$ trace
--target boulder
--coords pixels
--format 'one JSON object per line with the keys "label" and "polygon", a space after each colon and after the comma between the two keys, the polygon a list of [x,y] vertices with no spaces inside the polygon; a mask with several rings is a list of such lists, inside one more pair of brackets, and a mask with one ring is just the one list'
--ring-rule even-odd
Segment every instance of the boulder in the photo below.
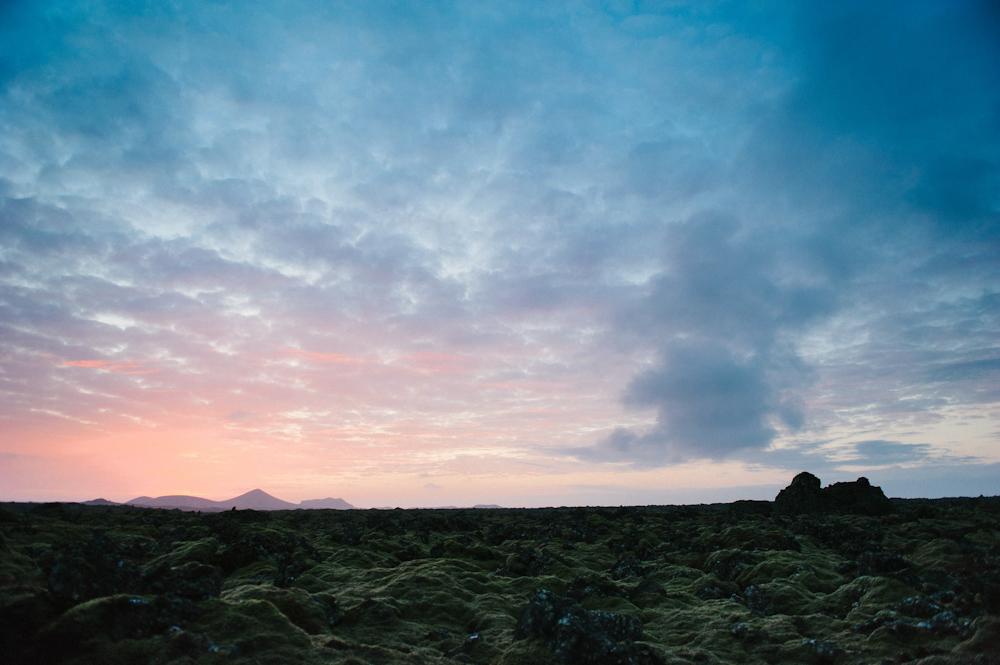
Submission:
{"label": "boulder", "polygon": [[892,508],[891,503],[879,487],[871,485],[867,478],[861,477],[853,482],[841,482],[822,488],[820,479],[807,472],[802,472],[793,479],[790,485],[779,492],[774,502],[774,514],[779,515],[820,514],[853,514],[880,515],[890,512]]}
{"label": "boulder", "polygon": [[859,477],[856,481],[836,483],[822,490],[835,511],[854,514],[877,515],[885,514],[891,511],[891,503],[882,491],[880,487],[872,486],[866,477]]}
{"label": "boulder", "polygon": [[826,512],[827,507],[822,490],[820,479],[808,472],[801,472],[793,478],[791,484],[779,492],[774,501],[774,513],[781,515],[794,515],[804,513],[821,513]]}
{"label": "boulder", "polygon": [[522,612],[514,631],[514,640],[538,637],[567,665],[662,665],[663,661],[647,645],[634,643],[643,637],[642,622],[638,617],[584,609],[572,598],[562,597],[544,589],[538,591]]}

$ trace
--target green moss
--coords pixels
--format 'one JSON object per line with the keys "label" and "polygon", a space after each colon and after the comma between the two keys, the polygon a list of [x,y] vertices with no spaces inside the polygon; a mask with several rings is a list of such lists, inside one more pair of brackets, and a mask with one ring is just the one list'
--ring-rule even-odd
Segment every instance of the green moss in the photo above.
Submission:
{"label": "green moss", "polygon": [[355,548],[342,548],[334,551],[330,556],[328,560],[347,567],[367,569],[374,568],[376,565],[370,554]]}
{"label": "green moss", "polygon": [[292,647],[307,648],[311,646],[311,641],[307,633],[296,625],[269,600],[255,599],[229,601],[220,599],[212,599],[201,603],[202,617],[190,627],[207,635],[218,645],[235,644],[244,653],[250,654],[275,647]]}
{"label": "green moss", "polygon": [[639,608],[625,598],[615,597],[590,597],[585,599],[581,602],[581,606],[589,610],[598,610],[606,612],[636,615],[639,613]]}
{"label": "green moss", "polygon": [[[851,596],[855,590],[859,590],[863,592],[857,600],[857,606],[851,606],[847,619],[855,624],[870,619],[882,609],[896,604],[904,598],[915,595],[915,590],[894,579],[882,577],[863,576],[856,579],[850,585],[846,585],[851,591]],[[845,608],[843,603],[839,609],[843,612]],[[851,597],[847,595],[845,601]]]}
{"label": "green moss", "polygon": [[206,564],[215,564],[220,544],[215,537],[210,537],[191,542],[183,542],[177,543],[173,550],[152,560],[143,569],[147,571],[152,570],[159,566],[164,565],[171,567],[179,567],[191,562]]}
{"label": "green moss", "polygon": [[965,537],[967,541],[980,547],[987,548],[994,546],[1000,546],[1000,531],[996,530],[979,529],[973,533],[969,533]]}
{"label": "green moss", "polygon": [[13,551],[9,551],[0,554],[0,584],[31,583],[42,583],[44,579],[44,572],[37,564],[35,558]]}
{"label": "green moss", "polygon": [[254,581],[260,579],[273,579],[277,573],[276,563],[272,560],[265,560],[256,562],[235,571],[226,578],[223,584],[223,590],[232,589]]}
{"label": "green moss", "polygon": [[263,600],[271,603],[295,625],[310,634],[326,634],[330,632],[331,623],[339,619],[335,603],[331,604],[332,598],[324,596],[314,596],[300,589],[281,589],[271,586],[243,585],[227,591],[222,596],[223,600],[234,602],[249,600]]}
{"label": "green moss", "polygon": [[766,613],[771,614],[778,614],[797,615],[811,613],[817,598],[816,594],[792,580],[776,580],[766,584],[759,585],[766,598]]}
{"label": "green moss", "polygon": [[83,654],[72,656],[63,661],[64,665],[89,665],[106,663],[117,665],[146,665],[160,659],[164,651],[162,640],[154,639],[148,640],[140,640],[128,639],[117,641],[102,639],[95,640],[90,643]]}
{"label": "green moss", "polygon": [[971,661],[976,656],[985,657],[989,663],[1000,660],[1000,618],[993,616],[984,616],[976,619],[972,625],[974,632],[973,636],[955,649],[955,653],[958,658]]}
{"label": "green moss", "polygon": [[504,650],[501,657],[496,661],[496,665],[563,665],[557,656],[538,639],[532,639],[516,641]]}
{"label": "green moss", "polygon": [[946,570],[963,560],[963,552],[957,543],[948,539],[938,538],[918,546],[910,557],[911,562],[926,569]]}
{"label": "green moss", "polygon": [[[0,526],[0,615],[10,635],[26,635],[14,656],[16,665],[32,662],[26,650],[47,643],[68,645],[66,652],[38,652],[53,662],[274,663],[555,663],[554,654],[538,640],[513,641],[513,631],[524,606],[539,588],[566,596],[575,577],[592,574],[606,581],[608,594],[584,593],[582,607],[635,616],[643,620],[645,640],[664,653],[667,663],[817,663],[817,657],[803,640],[826,639],[847,650],[836,665],[878,662],[917,648],[948,650],[962,646],[957,635],[920,628],[891,608],[918,591],[892,578],[837,573],[837,565],[868,551],[907,555],[909,579],[925,575],[923,591],[941,586],[941,575],[965,574],[998,543],[1000,520],[992,503],[970,500],[966,503],[926,503],[898,519],[839,516],[779,520],[712,509],[670,509],[506,511],[304,511],[282,514],[201,515],[162,511],[80,512],[61,507],[19,513],[21,521]],[[107,589],[142,589],[139,571],[225,563],[225,551],[248,538],[263,546],[265,559],[228,573],[221,598],[199,602],[200,617],[187,613],[195,605],[181,598],[169,618],[184,629],[168,633],[149,603],[154,597],[108,596],[76,605],[60,616],[46,597],[47,573],[57,559],[71,568],[62,572],[88,594]],[[610,574],[624,547],[650,571],[648,579],[664,587],[637,594],[638,578],[611,582]],[[272,586],[279,566],[296,559],[307,563],[289,590]],[[983,610],[985,601],[973,592],[952,605],[964,622]],[[757,586],[767,603],[762,616],[746,608],[748,586]],[[741,642],[732,630],[741,621],[768,635]],[[533,564],[518,575],[494,574],[506,562]],[[794,535],[803,551],[768,549]],[[578,542],[569,534],[582,527],[595,543]],[[875,628],[905,618],[914,629]],[[430,544],[443,544],[443,557],[429,558]],[[540,552],[547,562],[540,576],[536,555],[524,551]],[[162,540],[177,541],[171,549],[156,549]],[[239,645],[240,657],[227,653],[226,645]],[[851,628],[879,617],[862,632]],[[460,650],[474,633],[476,647]],[[995,635],[984,628],[978,644]],[[966,533],[961,548],[950,538]]]}

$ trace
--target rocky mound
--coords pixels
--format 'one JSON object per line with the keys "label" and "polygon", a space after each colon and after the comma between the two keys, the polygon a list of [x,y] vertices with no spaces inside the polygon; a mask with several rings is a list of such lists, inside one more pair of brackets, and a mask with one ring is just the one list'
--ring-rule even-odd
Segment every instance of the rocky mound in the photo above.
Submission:
{"label": "rocky mound", "polygon": [[806,471],[796,475],[789,486],[779,492],[774,503],[774,513],[779,515],[818,514],[835,514],[882,515],[891,512],[892,504],[879,487],[871,485],[867,478],[861,477],[853,482],[840,482],[822,489],[820,479]]}
{"label": "rocky mound", "polygon": [[539,591],[523,610],[513,635],[515,640],[537,637],[543,640],[563,662],[575,665],[663,665],[664,661],[646,645],[636,645],[634,641],[643,638],[642,620],[633,616],[583,609],[573,598],[561,597],[544,589]]}

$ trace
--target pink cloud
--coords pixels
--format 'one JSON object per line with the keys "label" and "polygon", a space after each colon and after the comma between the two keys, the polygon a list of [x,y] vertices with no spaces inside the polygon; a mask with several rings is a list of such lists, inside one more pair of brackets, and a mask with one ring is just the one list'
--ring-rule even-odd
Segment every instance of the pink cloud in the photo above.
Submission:
{"label": "pink cloud", "polygon": [[359,357],[341,353],[317,352],[292,348],[284,348],[283,353],[291,355],[316,364],[356,365],[371,364],[378,361],[371,358]]}
{"label": "pink cloud", "polygon": [[107,371],[128,374],[152,374],[157,372],[157,369],[142,369],[144,363],[156,361],[126,361],[114,363],[106,360],[80,360],[78,361],[67,361],[59,364],[62,366],[66,366],[97,369]]}
{"label": "pink cloud", "polygon": [[463,374],[471,371],[472,357],[458,354],[449,354],[430,352],[422,352],[412,355],[399,357],[395,360],[403,361],[413,371],[424,374]]}

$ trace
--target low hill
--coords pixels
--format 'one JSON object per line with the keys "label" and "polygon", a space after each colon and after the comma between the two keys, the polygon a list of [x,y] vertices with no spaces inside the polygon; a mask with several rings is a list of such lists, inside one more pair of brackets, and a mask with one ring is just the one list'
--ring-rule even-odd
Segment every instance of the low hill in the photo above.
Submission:
{"label": "low hill", "polygon": [[326,498],[324,499],[306,500],[299,502],[298,507],[305,509],[353,509],[353,506],[340,498]]}
{"label": "low hill", "polygon": [[209,512],[219,512],[232,509],[243,510],[286,510],[309,509],[334,509],[347,510],[355,507],[341,499],[330,498],[304,501],[298,504],[287,502],[274,497],[259,489],[255,489],[239,496],[223,501],[215,501],[198,497],[183,495],[171,495],[154,498],[144,496],[138,497],[125,503],[130,506]]}
{"label": "low hill", "polygon": [[108,506],[123,505],[118,503],[107,500],[103,498],[99,498],[92,500],[83,502],[83,505],[98,506]]}

